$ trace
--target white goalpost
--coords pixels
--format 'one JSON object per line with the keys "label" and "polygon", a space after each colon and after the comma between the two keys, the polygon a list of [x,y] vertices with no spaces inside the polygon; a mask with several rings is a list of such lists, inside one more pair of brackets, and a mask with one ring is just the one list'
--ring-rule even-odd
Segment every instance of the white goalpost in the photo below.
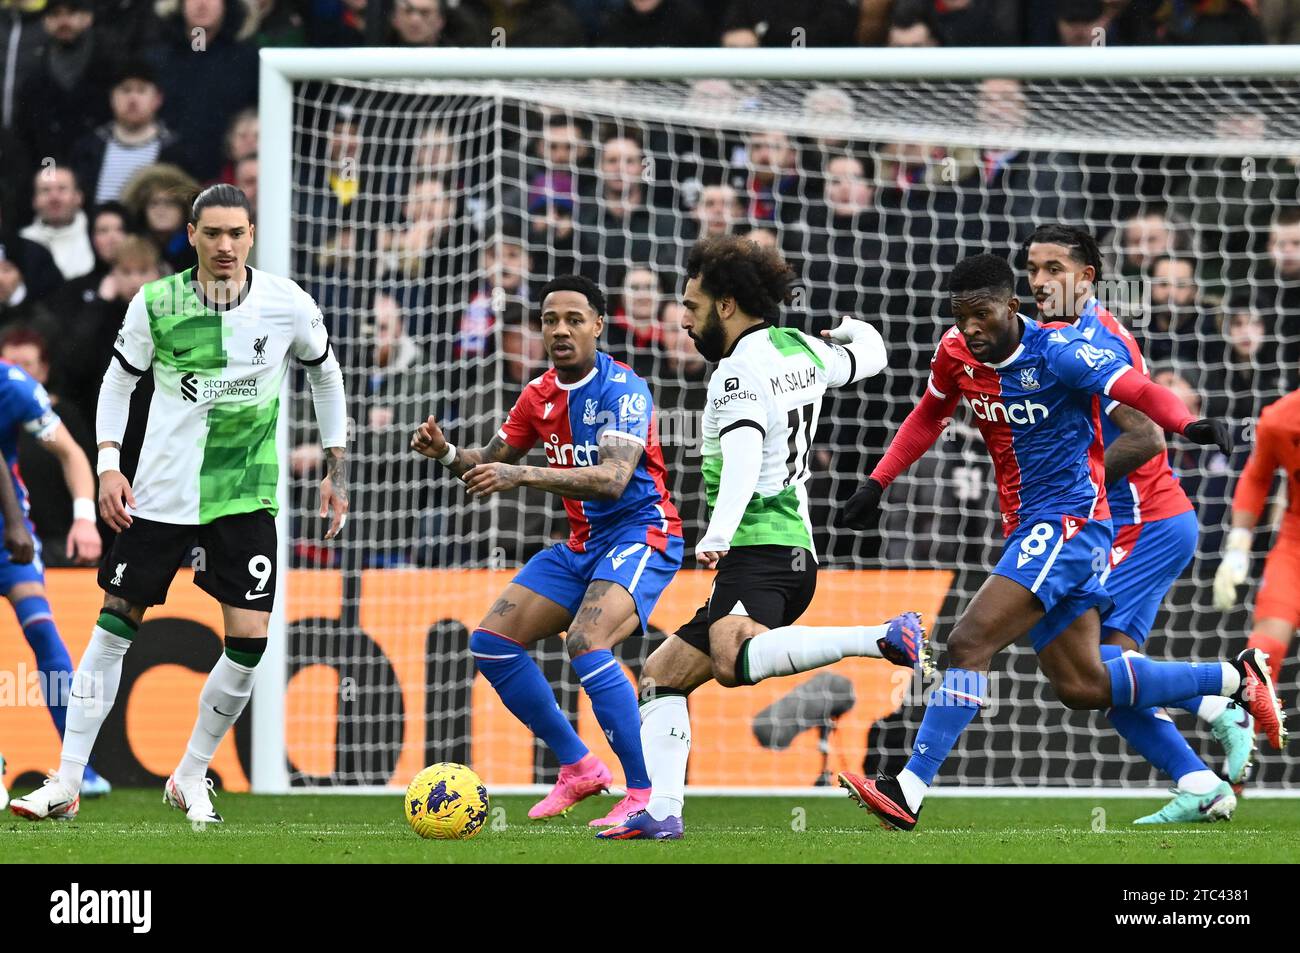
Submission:
{"label": "white goalpost", "polygon": [[[434,413],[462,447],[485,444],[526,382],[545,367],[533,294],[551,275],[577,270],[600,283],[612,305],[604,346],[650,380],[670,477],[690,551],[706,520],[697,444],[707,369],[675,325],[684,254],[699,235],[735,231],[778,246],[801,279],[783,322],[814,333],[849,313],[877,323],[891,348],[886,375],[827,401],[810,490],[821,571],[810,624],[876,621],[911,608],[924,612],[939,646],[993,564],[1001,543],[991,465],[963,408],[932,452],[886,492],[879,529],[863,535],[832,527],[833,504],[848,497],[914,403],[947,317],[941,283],[955,260],[984,250],[1011,256],[1040,223],[1084,224],[1097,235],[1106,259],[1102,301],[1136,332],[1152,369],[1206,413],[1233,419],[1242,451],[1228,460],[1170,438],[1172,463],[1198,510],[1203,534],[1195,560],[1166,600],[1146,649],[1153,657],[1204,660],[1237,653],[1250,631],[1252,599],[1224,614],[1209,598],[1235,485],[1259,410],[1300,382],[1300,249],[1300,161],[1300,47],[1046,49],[261,50],[256,267],[295,279],[321,304],[348,381],[353,515],[335,547],[321,545],[311,459],[316,430],[304,388],[287,386],[281,404],[280,572],[270,638],[252,700],[252,790],[262,792],[398,790],[432,761],[469,762],[494,792],[544,790],[558,767],[474,674],[467,636],[524,559],[568,535],[563,511],[546,495],[520,492],[477,504],[405,444],[414,425]],[[694,793],[832,793],[835,770],[902,766],[927,692],[880,661],[850,659],[828,670],[737,691],[705,686],[690,698],[695,735],[688,782]],[[1065,710],[1021,644],[993,663],[989,706],[960,739],[934,793],[1115,796],[1167,786],[1097,715]],[[633,678],[651,649],[707,597],[710,575],[686,567],[663,598],[645,638],[632,638],[615,653]],[[557,642],[534,652],[566,712],[592,749],[616,765]],[[1270,795],[1300,796],[1300,768],[1284,753],[1262,753],[1253,786]],[[1177,724],[1213,767],[1222,759],[1207,730],[1183,714]],[[1293,702],[1298,664],[1288,660],[1280,689]]]}

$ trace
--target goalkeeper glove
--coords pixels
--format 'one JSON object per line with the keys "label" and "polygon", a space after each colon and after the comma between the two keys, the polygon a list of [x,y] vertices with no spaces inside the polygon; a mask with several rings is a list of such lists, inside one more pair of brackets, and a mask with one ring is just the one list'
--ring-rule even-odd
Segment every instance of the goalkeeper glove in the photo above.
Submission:
{"label": "goalkeeper glove", "polygon": [[1252,532],[1239,526],[1230,532],[1225,550],[1214,580],[1214,606],[1224,612],[1234,607],[1237,603],[1237,587],[1246,581],[1249,569]]}
{"label": "goalkeeper glove", "polygon": [[863,485],[847,502],[840,511],[838,524],[859,531],[867,529],[870,521],[877,514],[884,487],[876,480],[868,478]]}
{"label": "goalkeeper glove", "polygon": [[1187,425],[1183,435],[1193,442],[1202,445],[1217,445],[1225,456],[1231,456],[1233,448],[1233,442],[1231,432],[1228,424],[1225,420],[1208,418],[1195,421]]}

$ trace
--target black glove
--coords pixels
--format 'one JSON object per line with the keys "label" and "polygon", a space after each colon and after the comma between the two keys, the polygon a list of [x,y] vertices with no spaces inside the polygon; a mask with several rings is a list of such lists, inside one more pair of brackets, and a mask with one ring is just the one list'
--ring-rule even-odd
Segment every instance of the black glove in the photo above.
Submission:
{"label": "black glove", "polygon": [[839,511],[837,524],[856,530],[865,530],[878,511],[884,487],[874,479],[868,478],[858,490]]}
{"label": "black glove", "polygon": [[1233,446],[1231,430],[1226,420],[1214,418],[1207,418],[1198,420],[1188,425],[1183,435],[1193,442],[1202,445],[1217,445],[1225,456],[1231,457]]}

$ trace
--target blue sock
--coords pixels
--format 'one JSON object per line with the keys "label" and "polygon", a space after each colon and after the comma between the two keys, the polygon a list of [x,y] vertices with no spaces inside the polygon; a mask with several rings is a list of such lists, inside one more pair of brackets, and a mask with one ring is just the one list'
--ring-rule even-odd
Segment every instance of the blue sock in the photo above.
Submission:
{"label": "blue sock", "polygon": [[[1187,774],[1208,768],[1186,741],[1171,720],[1160,716],[1155,707],[1123,707],[1109,709],[1106,713],[1107,718],[1119,734],[1150,763],[1175,781]],[[1124,651],[1119,645],[1101,645],[1101,657],[1104,663],[1120,658]]]}
{"label": "blue sock", "polygon": [[944,672],[942,684],[930,696],[906,769],[929,786],[960,735],[978,712],[987,687],[986,673],[960,669],[949,669]]}
{"label": "blue sock", "polygon": [[596,649],[572,658],[571,663],[591,701],[596,716],[623,768],[627,787],[631,789],[649,789],[650,783],[641,744],[640,716],[636,691],[609,649]]}
{"label": "blue sock", "polygon": [[523,646],[508,639],[477,628],[470,638],[470,649],[478,668],[493,687],[509,710],[553,751],[563,765],[577,763],[590,752],[557,704],[554,692]]}
{"label": "blue sock", "polygon": [[1171,704],[1192,696],[1220,694],[1222,687],[1222,663],[1216,662],[1202,664],[1172,661],[1155,661],[1139,655],[1121,655],[1104,662],[1109,671],[1112,690],[1112,707],[1128,707],[1143,708]]}
{"label": "blue sock", "polygon": [[45,597],[37,595],[25,598],[15,604],[14,608],[21,628],[34,653],[47,705],[60,737],[65,733],[67,694],[71,682],[72,666],[69,654],[56,628],[49,604]]}

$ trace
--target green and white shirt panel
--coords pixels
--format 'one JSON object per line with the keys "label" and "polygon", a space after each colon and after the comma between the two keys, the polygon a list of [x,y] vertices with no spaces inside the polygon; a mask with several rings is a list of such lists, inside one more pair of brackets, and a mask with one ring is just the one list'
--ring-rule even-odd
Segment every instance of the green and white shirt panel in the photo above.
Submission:
{"label": "green and white shirt panel", "polygon": [[145,519],[176,524],[203,524],[227,515],[257,511],[278,512],[277,488],[279,459],[276,437],[281,387],[291,355],[310,365],[324,359],[328,352],[328,334],[319,307],[293,281],[249,268],[243,300],[227,308],[214,308],[196,292],[192,269],[146,285],[131,302],[115,348],[122,366],[138,375],[152,365],[156,381],[133,488],[136,504],[131,512]]}
{"label": "green and white shirt panel", "polygon": [[809,460],[819,418],[822,397],[828,388],[843,386],[853,376],[852,359],[844,349],[793,329],[760,325],[738,337],[730,353],[722,359],[710,378],[702,428],[702,468],[710,509],[717,506],[722,466],[721,436],[736,427],[757,424],[763,434],[762,461],[756,489],[731,540],[731,546],[778,545],[813,549],[806,484],[809,476]]}

